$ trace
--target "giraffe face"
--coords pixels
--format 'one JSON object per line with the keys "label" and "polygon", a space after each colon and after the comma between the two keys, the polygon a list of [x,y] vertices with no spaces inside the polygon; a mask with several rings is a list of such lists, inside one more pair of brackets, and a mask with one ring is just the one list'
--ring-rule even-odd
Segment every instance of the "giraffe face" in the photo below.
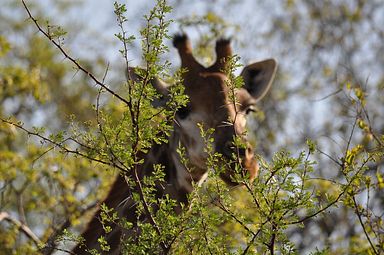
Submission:
{"label": "giraffe face", "polygon": [[[212,136],[213,142],[211,145],[215,152],[220,153],[227,163],[232,162],[233,164],[227,164],[227,170],[221,174],[222,179],[229,184],[235,184],[232,180],[231,171],[234,167],[235,162],[241,163],[244,169],[248,170],[250,178],[253,179],[256,175],[258,170],[258,166],[254,156],[252,148],[246,142],[246,123],[247,115],[253,108],[256,101],[246,90],[242,88],[231,91],[230,84],[226,76],[221,73],[201,73],[195,81],[196,85],[186,87],[186,93],[189,97],[190,101],[186,107],[178,111],[176,118],[176,123],[175,127],[180,136],[180,140],[182,144],[186,149],[187,156],[190,164],[189,168],[192,176],[195,181],[199,181],[207,170],[207,139],[202,137],[202,130],[214,129]],[[239,148],[234,145],[234,139],[237,137],[244,142],[246,148]],[[230,96],[232,93],[234,98]]]}
{"label": "giraffe face", "polygon": [[[214,129],[212,136],[213,140],[212,146],[213,150],[221,155],[226,166],[220,176],[227,184],[236,184],[233,180],[234,164],[239,163],[252,180],[258,173],[258,165],[252,148],[247,142],[245,134],[246,130],[247,114],[251,112],[256,102],[262,98],[269,89],[275,74],[277,65],[275,60],[271,59],[255,63],[245,67],[241,75],[244,80],[244,88],[234,89],[226,75],[222,71],[225,67],[227,58],[231,56],[231,49],[228,40],[217,41],[216,48],[217,61],[211,67],[205,68],[194,59],[188,38],[184,35],[174,38],[174,46],[178,49],[181,59],[182,67],[188,70],[183,76],[184,80],[185,92],[189,99],[188,105],[177,112],[175,130],[179,135],[180,142],[185,147],[189,163],[189,170],[194,181],[200,181],[207,171],[207,139],[202,137],[201,127],[204,130]],[[243,146],[235,146],[235,140],[243,141]]]}

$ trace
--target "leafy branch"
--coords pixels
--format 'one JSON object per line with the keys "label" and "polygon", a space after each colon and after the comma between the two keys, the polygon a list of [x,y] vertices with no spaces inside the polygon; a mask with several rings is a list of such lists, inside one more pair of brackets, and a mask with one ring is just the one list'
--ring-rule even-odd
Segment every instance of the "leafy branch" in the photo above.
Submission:
{"label": "leafy branch", "polygon": [[84,67],[74,58],[68,54],[61,45],[61,44],[54,39],[54,35],[50,34],[49,31],[45,31],[41,26],[38,21],[32,14],[30,10],[26,4],[24,0],[21,0],[24,7],[27,12],[29,17],[33,22],[41,34],[42,34],[52,42],[52,44],[56,46],[62,54],[80,70],[85,74],[91,78],[95,83],[96,84],[104,89],[108,92],[113,96],[117,98],[123,102],[128,106],[129,102],[111,89],[101,81],[100,80],[96,78],[96,76]]}

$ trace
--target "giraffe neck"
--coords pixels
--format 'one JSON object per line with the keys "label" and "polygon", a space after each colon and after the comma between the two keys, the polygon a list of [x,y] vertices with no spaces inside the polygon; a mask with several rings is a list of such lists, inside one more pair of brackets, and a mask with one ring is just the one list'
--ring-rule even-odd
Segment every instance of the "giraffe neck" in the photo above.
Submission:
{"label": "giraffe neck", "polygon": [[[154,174],[154,165],[160,165],[164,167],[165,175],[164,182],[156,183],[156,196],[161,197],[167,194],[171,198],[177,201],[178,205],[175,209],[176,213],[181,213],[181,204],[187,204],[187,194],[192,191],[192,182],[201,180],[201,175],[193,176],[182,163],[180,156],[177,151],[180,142],[176,131],[172,136],[169,138],[168,143],[154,144],[150,150],[144,157],[144,163],[138,167],[140,178]],[[136,204],[132,197],[133,188],[128,185],[124,177],[118,175],[112,187],[103,203],[109,208],[113,208],[117,213],[120,218],[123,217],[134,224],[137,220],[136,209]],[[120,226],[112,223],[112,232],[106,234],[100,221],[100,217],[101,209],[94,215],[87,228],[82,235],[84,238],[87,249],[99,249],[99,245],[97,239],[101,236],[105,236],[111,249],[107,254],[120,254],[120,241],[123,235],[130,235],[136,232],[123,230]],[[76,254],[87,254],[82,246],[78,246],[72,251]]]}
{"label": "giraffe neck", "polygon": [[[184,146],[186,155],[181,156],[178,149],[182,146],[179,131],[176,126],[172,135],[169,139],[167,150],[170,156],[170,161],[172,162],[174,175],[175,178],[172,178],[173,184],[179,190],[183,190],[187,192],[187,193],[191,193],[193,189],[192,183],[196,183],[199,185],[201,185],[207,177],[208,173],[207,169],[195,166],[188,157],[188,146]],[[186,157],[186,160],[183,160],[182,157]],[[171,169],[167,170],[171,172]]]}

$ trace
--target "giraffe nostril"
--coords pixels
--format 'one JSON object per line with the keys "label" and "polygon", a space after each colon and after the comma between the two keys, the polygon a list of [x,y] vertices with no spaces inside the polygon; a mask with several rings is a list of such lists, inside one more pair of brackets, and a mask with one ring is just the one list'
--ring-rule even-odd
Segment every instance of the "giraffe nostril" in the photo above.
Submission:
{"label": "giraffe nostril", "polygon": [[244,157],[246,153],[246,149],[244,148],[238,148],[237,151],[238,149],[238,154],[240,157]]}

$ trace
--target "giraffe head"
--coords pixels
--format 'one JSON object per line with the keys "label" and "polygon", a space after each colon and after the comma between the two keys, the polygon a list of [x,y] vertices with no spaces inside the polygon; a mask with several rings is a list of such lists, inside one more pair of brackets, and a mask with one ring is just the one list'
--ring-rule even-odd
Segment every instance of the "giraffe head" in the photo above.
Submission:
{"label": "giraffe head", "polygon": [[[156,183],[156,196],[167,194],[181,203],[188,202],[186,194],[192,191],[192,182],[201,182],[208,173],[207,159],[209,155],[205,152],[206,144],[199,127],[214,130],[212,148],[223,156],[220,163],[225,169],[219,174],[225,182],[231,185],[237,185],[233,178],[235,167],[240,165],[243,172],[248,173],[251,180],[257,175],[258,165],[251,146],[247,143],[245,135],[246,121],[246,116],[252,109],[256,102],[264,96],[270,87],[276,71],[276,60],[270,59],[255,63],[245,67],[241,74],[244,81],[244,86],[235,90],[231,89],[230,81],[223,71],[228,63],[226,61],[231,55],[231,49],[228,40],[221,40],[216,43],[216,50],[217,60],[212,66],[205,68],[194,59],[188,38],[183,35],[174,38],[174,45],[178,50],[181,57],[182,68],[188,69],[183,75],[185,92],[189,99],[187,106],[178,110],[175,119],[174,131],[167,143],[155,144],[145,157],[145,162],[140,167],[140,178],[151,174],[154,169],[154,164],[163,164],[168,184]],[[100,211],[98,211],[93,218],[84,234],[86,246],[90,249],[99,247],[98,237],[103,234],[111,245],[109,254],[120,254],[120,242],[124,235],[132,235],[135,239],[141,228],[134,225],[132,229],[123,229],[118,225],[114,225],[113,232],[106,234],[100,220]],[[132,188],[123,177],[118,176],[104,203],[110,208],[115,208],[119,215],[134,223],[138,221],[136,203],[132,196]],[[165,106],[168,98],[168,85],[156,78],[150,81],[155,88],[163,97],[152,102],[154,106]],[[186,168],[180,159],[177,148],[180,144],[185,148],[189,163]],[[143,78],[137,68],[129,68],[127,76],[135,81]],[[85,254],[84,245],[80,244],[73,250],[72,254]],[[241,138],[246,146],[242,148],[236,147],[234,141]],[[175,212],[181,212],[181,206],[175,206]],[[144,216],[139,219],[148,220]],[[152,205],[156,210],[156,205]]]}
{"label": "giraffe head", "polygon": [[[212,147],[215,151],[221,154],[225,160],[233,163],[237,161],[248,174],[251,181],[257,175],[258,165],[252,147],[247,143],[245,134],[247,114],[253,110],[255,105],[268,91],[276,73],[277,65],[275,59],[269,59],[246,66],[241,74],[244,81],[244,87],[237,89],[232,89],[227,76],[223,71],[232,53],[229,40],[219,40],[216,44],[216,51],[217,61],[211,66],[206,68],[196,61],[192,54],[192,47],[186,35],[175,36],[173,43],[178,50],[181,60],[181,67],[187,70],[183,76],[185,93],[189,98],[189,104],[177,112],[176,118],[175,131],[178,135],[178,140],[185,147],[190,166],[189,165],[191,180],[200,181],[207,172],[206,160],[208,155],[204,150],[206,146],[199,127],[215,130],[213,134],[214,141]],[[232,177],[234,172],[232,163],[228,163],[228,165],[220,175],[225,182],[231,185],[236,185]],[[241,148],[233,144],[236,137],[244,141],[245,147]]]}

